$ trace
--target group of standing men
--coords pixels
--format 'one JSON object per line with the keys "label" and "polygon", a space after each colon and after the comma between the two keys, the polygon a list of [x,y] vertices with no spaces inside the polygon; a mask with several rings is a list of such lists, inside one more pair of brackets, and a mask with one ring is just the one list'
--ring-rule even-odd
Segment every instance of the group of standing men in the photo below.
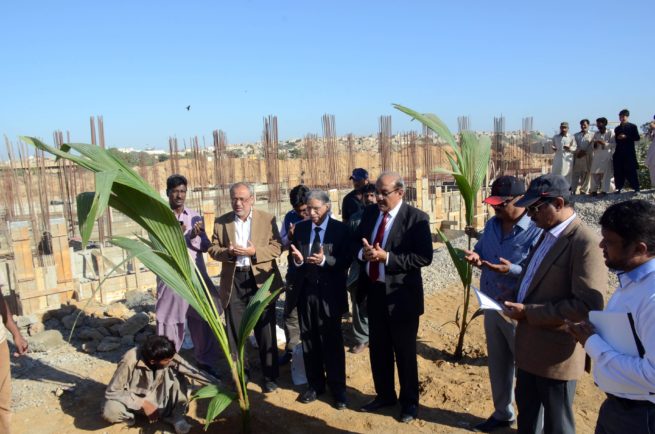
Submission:
{"label": "group of standing men", "polygon": [[607,128],[608,120],[603,117],[596,119],[597,132],[589,131],[590,123],[588,119],[580,120],[580,131],[570,135],[568,122],[560,123],[560,133],[553,137],[552,149],[555,153],[553,160],[552,173],[564,176],[570,184],[571,191],[574,195],[579,190],[580,194],[603,195],[609,193],[612,188],[611,184],[613,177],[616,191],[620,193],[627,181],[632,189],[638,192],[640,189],[637,172],[638,166],[635,145],[640,139],[639,132],[637,126],[629,122],[630,112],[626,109],[622,109],[619,114],[620,124],[613,130]]}
{"label": "group of standing men", "polygon": [[[419,317],[423,312],[423,290],[420,268],[430,264],[432,257],[432,243],[427,214],[403,202],[405,184],[398,173],[383,173],[374,185],[368,183],[368,173],[363,169],[355,169],[351,177],[356,190],[344,198],[344,223],[332,217],[330,196],[325,192],[298,186],[291,191],[292,211],[286,215],[280,234],[274,216],[253,207],[255,199],[252,187],[246,183],[236,183],[230,187],[231,212],[216,218],[210,242],[198,214],[185,207],[187,180],[181,175],[172,175],[166,184],[169,203],[185,235],[188,249],[218,306],[224,309],[230,347],[235,358],[238,327],[250,298],[271,275],[274,279],[272,289],[284,286],[276,260],[287,248],[289,253],[284,316],[288,344],[284,355],[278,356],[274,302],[265,309],[254,330],[262,369],[261,389],[266,393],[276,390],[280,364],[289,360],[292,348],[301,341],[308,387],[297,397],[302,403],[311,403],[327,390],[331,392],[334,408],[347,408],[345,355],[341,325],[342,317],[348,310],[348,290],[351,294],[355,340],[350,352],[359,353],[369,347],[376,397],[360,411],[371,412],[401,402],[400,421],[409,422],[417,416],[419,395],[416,345]],[[215,375],[218,349],[206,324],[196,320],[197,314],[163,282],[158,282],[157,334],[168,337],[178,352],[182,344],[186,322],[193,342],[198,368]],[[201,252],[222,263],[219,288],[215,288],[206,273]],[[398,368],[400,387],[399,396],[394,388],[394,360]],[[246,357],[246,374],[251,374]]]}
{"label": "group of standing men", "polygon": [[[601,241],[577,216],[570,199],[572,193],[568,181],[561,175],[548,174],[533,180],[526,191],[523,182],[511,176],[503,176],[494,181],[490,196],[485,200],[496,212],[480,234],[468,227],[468,233],[479,238],[474,251],[467,251],[467,261],[482,269],[480,283],[482,292],[502,302],[502,311],[485,310],[484,320],[494,412],[488,419],[474,427],[476,431],[491,432],[518,422],[518,433],[575,433],[572,405],[577,381],[588,366],[585,362],[585,350],[595,363],[594,375],[597,385],[609,395],[600,410],[596,433],[651,432],[655,427],[655,381],[653,377],[651,324],[655,305],[655,205],[642,200],[624,202],[608,207],[600,221],[603,236]],[[632,332],[641,349],[638,356],[623,354],[609,345],[588,322],[589,311],[602,309],[604,292],[607,286],[607,267],[618,272],[621,285],[608,304],[608,310],[629,313],[634,319]],[[516,416],[513,407],[514,392],[518,411]]]}

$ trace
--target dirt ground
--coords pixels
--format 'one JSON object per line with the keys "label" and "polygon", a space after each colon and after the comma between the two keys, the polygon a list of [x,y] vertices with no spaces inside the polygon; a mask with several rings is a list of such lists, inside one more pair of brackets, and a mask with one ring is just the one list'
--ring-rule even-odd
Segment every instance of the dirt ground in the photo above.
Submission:
{"label": "dirt ground", "polygon": [[[331,407],[328,393],[309,405],[295,401],[303,387],[292,386],[289,366],[282,367],[278,391],[265,395],[257,383],[250,383],[249,388],[252,410],[252,428],[254,433],[335,433],[340,432],[411,433],[462,433],[492,414],[492,405],[486,365],[486,350],[481,319],[476,319],[467,336],[465,360],[454,364],[449,354],[454,350],[456,327],[452,324],[443,324],[454,319],[454,313],[461,302],[461,289],[454,287],[426,297],[426,313],[421,319],[419,332],[418,355],[421,397],[418,419],[407,425],[396,422],[400,407],[388,408],[378,414],[362,414],[356,410],[373,397],[374,391],[370,372],[368,351],[355,355],[347,353],[347,376],[349,408],[342,412]],[[21,380],[13,387],[24,387],[40,394],[38,405],[19,409],[13,417],[15,434],[114,433],[157,433],[168,428],[163,423],[149,424],[142,418],[133,428],[106,424],[99,415],[104,389],[116,366],[110,361],[102,360],[98,363],[71,363],[64,372],[75,388],[44,394],[34,382],[48,381],[48,372],[41,373],[35,368],[30,380]],[[591,375],[585,375],[578,385],[574,408],[578,433],[592,433],[603,394],[594,386]],[[238,433],[240,425],[238,406],[233,403],[210,428],[208,432],[223,433]],[[189,418],[194,426],[192,433],[202,433],[206,404],[193,402],[189,412]],[[347,345],[350,332],[350,321],[344,321],[344,333]],[[499,432],[511,433],[513,429]]]}

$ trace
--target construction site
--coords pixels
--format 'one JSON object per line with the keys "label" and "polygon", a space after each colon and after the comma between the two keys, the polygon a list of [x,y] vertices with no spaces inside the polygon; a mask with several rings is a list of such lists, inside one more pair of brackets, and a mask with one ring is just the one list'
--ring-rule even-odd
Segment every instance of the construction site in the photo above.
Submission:
{"label": "construction site", "polygon": [[[165,196],[166,178],[175,172],[186,176],[190,184],[186,207],[201,211],[206,226],[211,228],[216,217],[230,210],[229,187],[235,181],[246,181],[254,185],[256,199],[255,206],[276,214],[279,223],[288,209],[288,190],[298,184],[328,190],[333,204],[333,216],[340,218],[341,198],[352,188],[349,176],[352,168],[365,167],[373,180],[384,171],[396,171],[402,175],[406,184],[405,200],[430,214],[433,228],[464,229],[464,206],[451,176],[435,173],[435,168],[448,168],[448,145],[425,128],[419,132],[393,133],[391,116],[380,116],[378,133],[369,137],[337,136],[334,116],[325,114],[321,117],[322,134],[308,134],[301,139],[280,146],[277,117],[271,115],[263,119],[262,140],[236,157],[223,130],[213,130],[211,144],[198,136],[180,141],[174,136],[169,139],[168,159],[148,165],[143,158],[133,169]],[[94,190],[94,176],[68,161],[57,160],[18,141],[5,137],[7,161],[0,166],[0,172],[5,190],[0,202],[0,212],[4,217],[0,226],[0,286],[13,312],[22,315],[37,314],[56,309],[72,300],[83,301],[92,297],[104,305],[123,298],[127,290],[155,288],[155,277],[134,259],[118,266],[125,258],[123,251],[109,242],[113,236],[143,235],[139,227],[111,209],[98,221],[90,244],[83,247],[79,233],[76,206],[77,194]],[[494,132],[486,133],[491,141],[492,151],[487,180],[492,180],[502,174],[513,174],[527,179],[545,172],[550,166],[551,155],[546,153],[545,138],[532,131],[532,117],[524,118],[522,131],[505,132],[505,117],[494,118]],[[102,116],[90,118],[90,143],[105,148],[105,130]],[[488,215],[482,203],[483,188],[476,213],[475,226],[482,227]],[[58,148],[70,141],[70,132],[55,131],[51,139]],[[210,275],[217,276],[220,271],[220,264],[205,257]],[[464,116],[458,118],[459,132],[469,130],[470,119]],[[104,277],[105,283],[96,291]]]}

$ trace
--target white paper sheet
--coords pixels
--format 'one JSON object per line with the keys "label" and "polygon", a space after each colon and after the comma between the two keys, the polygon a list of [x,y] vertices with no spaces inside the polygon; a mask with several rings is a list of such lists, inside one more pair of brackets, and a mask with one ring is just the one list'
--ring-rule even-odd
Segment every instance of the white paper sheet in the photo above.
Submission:
{"label": "white paper sheet", "polygon": [[501,311],[503,310],[502,306],[496,301],[491,298],[482,292],[474,286],[472,287],[478,300],[480,309],[487,309]]}
{"label": "white paper sheet", "polygon": [[591,323],[595,328],[597,333],[613,348],[620,353],[635,356],[639,356],[638,350],[630,324],[627,313],[621,312],[589,311],[589,319]]}

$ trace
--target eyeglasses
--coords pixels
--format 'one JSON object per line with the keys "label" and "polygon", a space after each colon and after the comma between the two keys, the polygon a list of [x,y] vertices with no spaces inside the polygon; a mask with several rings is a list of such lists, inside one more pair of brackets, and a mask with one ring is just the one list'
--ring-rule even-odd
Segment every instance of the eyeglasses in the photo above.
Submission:
{"label": "eyeglasses", "polygon": [[380,196],[385,198],[392,194],[393,193],[399,190],[399,188],[397,188],[388,192],[384,192],[378,191],[375,192],[376,197]]}
{"label": "eyeglasses", "polygon": [[530,213],[534,214],[538,212],[539,212],[539,210],[543,205],[551,203],[551,201],[549,200],[543,200],[535,205],[527,206],[526,209],[528,213]]}
{"label": "eyeglasses", "polygon": [[495,205],[491,205],[493,209],[494,208],[503,208],[505,207],[514,200],[514,197],[512,197],[500,203]]}

